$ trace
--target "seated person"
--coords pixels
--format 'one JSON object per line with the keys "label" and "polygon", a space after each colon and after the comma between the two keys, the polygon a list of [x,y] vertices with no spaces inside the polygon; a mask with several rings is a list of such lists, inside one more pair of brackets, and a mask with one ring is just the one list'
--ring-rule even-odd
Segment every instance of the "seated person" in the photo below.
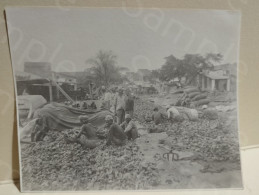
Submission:
{"label": "seated person", "polygon": [[[71,142],[76,142],[82,145],[83,147],[92,149],[93,148],[97,147],[100,143],[100,142],[97,137],[96,133],[95,128],[89,121],[88,117],[84,115],[80,115],[82,116],[79,116],[80,121],[82,124],[79,134],[74,138],[70,138],[66,137],[67,140]],[[82,136],[83,134],[83,138]]]}
{"label": "seated person", "polygon": [[109,129],[108,128],[106,125],[106,123],[104,126],[99,128],[96,133],[98,138],[101,139],[106,139],[107,138]]}
{"label": "seated person", "polygon": [[87,102],[83,102],[83,104],[82,108],[84,109],[88,109],[88,105]]}
{"label": "seated person", "polygon": [[126,114],[125,117],[125,121],[120,125],[124,130],[124,132],[127,136],[130,141],[131,139],[134,140],[138,137],[138,134],[136,125],[132,119],[130,114]]}
{"label": "seated person", "polygon": [[111,115],[107,115],[105,119],[106,127],[108,128],[108,132],[106,145],[110,145],[113,144],[118,145],[120,146],[125,144],[126,142],[127,136],[124,132],[123,130],[118,124],[114,123],[113,118]]}
{"label": "seated person", "polygon": [[32,142],[43,141],[43,140],[46,135],[48,131],[48,128],[44,125],[44,121],[43,118],[38,118],[35,123],[35,126],[32,131],[31,136],[31,140]]}
{"label": "seated person", "polygon": [[97,107],[94,101],[93,101],[90,106],[91,109],[97,109]]}
{"label": "seated person", "polygon": [[95,128],[90,122],[89,124],[89,120],[88,117],[84,115],[80,115],[79,118],[80,122],[84,125],[81,126],[79,134],[78,133],[77,138],[80,138],[81,135],[85,135],[87,139],[97,139],[96,130],[95,132]]}

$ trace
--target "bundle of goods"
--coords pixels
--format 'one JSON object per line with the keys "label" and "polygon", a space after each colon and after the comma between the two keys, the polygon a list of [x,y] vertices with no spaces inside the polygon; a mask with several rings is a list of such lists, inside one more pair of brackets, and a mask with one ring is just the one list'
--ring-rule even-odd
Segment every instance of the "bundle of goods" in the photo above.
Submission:
{"label": "bundle of goods", "polygon": [[183,96],[179,98],[175,105],[177,106],[192,107],[196,107],[208,104],[211,101],[206,97],[208,96],[206,92],[202,92],[197,88],[192,88],[184,90],[184,92]]}
{"label": "bundle of goods", "polygon": [[217,110],[211,109],[206,109],[203,113],[203,117],[209,119],[210,120],[214,120],[218,119],[218,114]]}

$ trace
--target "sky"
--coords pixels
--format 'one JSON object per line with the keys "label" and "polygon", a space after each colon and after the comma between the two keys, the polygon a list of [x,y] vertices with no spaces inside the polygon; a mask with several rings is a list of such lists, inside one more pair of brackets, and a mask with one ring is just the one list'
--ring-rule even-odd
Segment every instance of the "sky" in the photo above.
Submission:
{"label": "sky", "polygon": [[235,11],[211,10],[187,10],[165,9],[154,9],[104,8],[63,8],[25,7],[21,8],[17,7],[10,7],[6,9],[9,40],[11,50],[12,64],[15,70],[23,71],[24,62],[31,61],[36,61],[51,62],[53,70],[58,72],[75,71],[81,71],[92,66],[86,62],[87,60],[96,56],[97,52],[101,50],[106,51],[112,51],[117,57],[117,65],[127,67],[132,71],[139,69],[155,69],[159,68],[164,64],[166,56],[173,55],[181,59],[187,53],[192,54],[221,53],[224,57],[222,63],[233,63],[238,61],[240,22],[240,13]]}

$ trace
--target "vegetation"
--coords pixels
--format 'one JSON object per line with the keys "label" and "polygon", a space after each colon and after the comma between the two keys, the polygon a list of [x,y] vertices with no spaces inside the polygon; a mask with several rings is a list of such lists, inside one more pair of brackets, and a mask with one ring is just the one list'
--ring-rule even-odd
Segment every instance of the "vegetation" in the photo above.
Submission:
{"label": "vegetation", "polygon": [[[146,75],[144,78],[152,83],[158,79],[161,81],[169,81],[175,79],[175,78],[182,83],[182,79],[185,78],[185,84],[190,84],[196,77],[198,73],[205,69],[209,69],[213,67],[215,63],[221,62],[223,57],[221,54],[208,53],[204,56],[197,54],[186,54],[181,60],[172,55],[165,57],[165,62],[160,69],[150,71],[150,74]],[[123,82],[123,81],[127,80],[126,76],[123,76],[122,71],[128,71],[128,68],[124,67],[117,66],[117,56],[111,51],[104,51],[100,50],[94,57],[87,60],[85,63],[92,66],[85,71],[78,79],[85,87],[91,82],[97,86],[101,86],[103,85],[107,87],[113,84],[118,84]]]}
{"label": "vegetation", "polygon": [[114,52],[110,51],[104,51],[100,50],[95,57],[92,58],[86,61],[86,63],[92,65],[91,69],[90,67],[90,71],[92,74],[93,80],[94,80],[96,84],[101,85],[109,86],[110,84],[120,82],[122,81],[126,78],[122,76],[121,71],[129,70],[125,67],[119,67],[115,64],[117,64],[117,56],[112,53]]}
{"label": "vegetation", "polygon": [[183,59],[178,59],[174,56],[172,55],[165,57],[165,63],[160,69],[152,71],[152,75],[162,81],[169,81],[176,78],[181,82],[182,78],[186,76],[186,84],[191,83],[193,80],[201,70],[205,69],[209,69],[213,67],[215,62],[221,62],[221,61],[223,57],[221,54],[216,54],[210,53],[205,56],[204,57],[198,54],[186,54]]}

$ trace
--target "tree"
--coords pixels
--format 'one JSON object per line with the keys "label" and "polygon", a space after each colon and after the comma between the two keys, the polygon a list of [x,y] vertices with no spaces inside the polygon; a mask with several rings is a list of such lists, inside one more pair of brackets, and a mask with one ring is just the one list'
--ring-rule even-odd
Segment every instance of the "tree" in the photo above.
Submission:
{"label": "tree", "polygon": [[198,54],[186,54],[183,59],[182,61],[184,68],[186,76],[186,83],[189,84],[195,79],[198,73],[205,69],[209,69],[213,68],[214,64],[214,62],[221,62],[223,57],[221,54],[217,54],[209,53],[204,57]]}
{"label": "tree", "polygon": [[89,69],[92,71],[95,78],[95,82],[100,85],[104,85],[107,87],[108,87],[110,83],[120,81],[122,78],[120,71],[124,71],[128,69],[125,67],[118,67],[116,66],[117,60],[116,54],[115,56],[112,51],[104,51],[100,50],[95,57],[90,59],[86,61],[87,64],[91,64],[93,68]]}
{"label": "tree", "polygon": [[204,69],[208,69],[213,68],[215,62],[218,63],[222,61],[223,56],[220,54],[208,53],[204,57],[198,54],[186,54],[183,59],[179,59],[172,55],[165,57],[166,62],[165,63],[160,69],[152,73],[153,76],[158,76],[161,81],[169,81],[172,79],[177,78],[181,83],[181,80],[185,75],[186,79],[186,83],[189,84],[195,79],[198,73]]}
{"label": "tree", "polygon": [[176,58],[175,56],[171,55],[167,57],[165,57],[165,59],[166,61],[164,65],[162,65],[160,72],[160,80],[165,81],[170,81],[171,79],[178,78],[180,81],[183,76],[184,76],[185,72],[184,67],[182,61]]}
{"label": "tree", "polygon": [[213,66],[214,66],[215,61],[217,63],[218,63],[222,61],[223,57],[223,55],[219,53],[217,54],[211,53],[207,53],[205,57],[205,60],[208,65]]}

